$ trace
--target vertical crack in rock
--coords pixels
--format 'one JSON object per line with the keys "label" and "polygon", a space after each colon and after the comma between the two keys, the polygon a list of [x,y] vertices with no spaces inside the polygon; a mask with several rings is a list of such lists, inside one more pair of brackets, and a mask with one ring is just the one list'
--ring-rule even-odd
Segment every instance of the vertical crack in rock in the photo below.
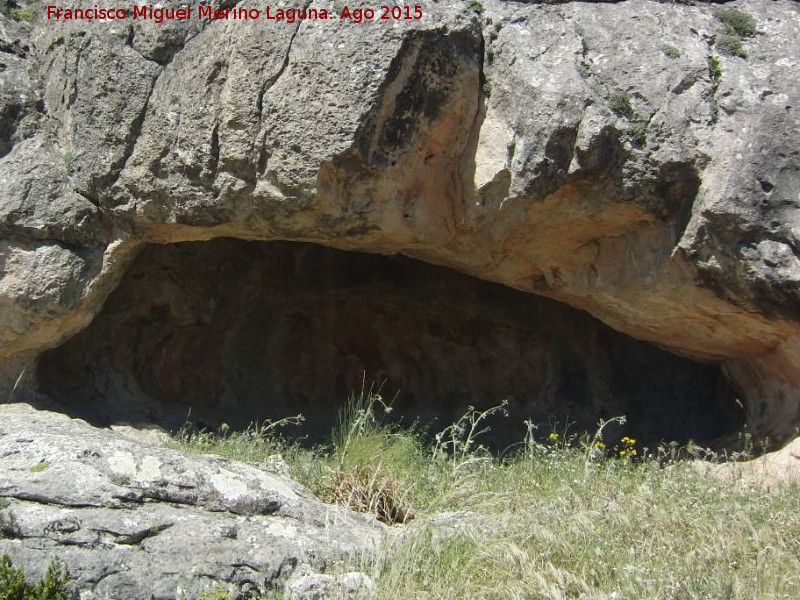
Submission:
{"label": "vertical crack in rock", "polygon": [[[261,117],[263,109],[263,99],[266,94],[278,81],[285,71],[289,64],[293,44],[303,22],[303,20],[298,20],[295,28],[290,38],[279,70],[272,76],[267,79],[259,92],[256,105],[259,116],[259,127],[261,122]],[[310,2],[304,4],[304,10],[309,6]]]}
{"label": "vertical crack in rock", "polygon": [[215,123],[212,129],[211,136],[209,156],[209,181],[212,182],[216,179],[220,153],[219,136],[218,129],[219,131],[219,123]]}
{"label": "vertical crack in rock", "polygon": [[488,80],[484,68],[486,60],[486,40],[481,30],[480,39],[479,62],[479,76],[475,92],[476,98],[476,109],[468,133],[463,151],[456,164],[456,171],[458,179],[462,182],[460,193],[463,201],[457,221],[461,225],[469,213],[468,208],[474,201],[474,197],[477,191],[474,184],[475,179],[477,150],[479,142],[481,131],[487,112],[485,91]]}
{"label": "vertical crack in rock", "polygon": [[[122,144],[122,154],[118,159],[110,164],[106,175],[95,178],[91,186],[98,198],[108,190],[113,189],[134,152],[136,144],[142,132],[142,128],[147,114],[153,92],[159,79],[164,72],[164,67],[158,67],[159,71],[151,79],[150,85],[141,109],[133,120]],[[147,60],[143,56],[142,60]]]}
{"label": "vertical crack in rock", "polygon": [[[265,96],[279,80],[289,66],[293,44],[303,22],[302,20],[298,20],[295,28],[290,38],[280,67],[276,73],[268,78],[259,91],[256,102],[256,111],[258,115],[257,125],[255,129],[256,133],[255,137],[253,141],[253,146],[258,148],[258,156],[256,160],[256,177],[263,176],[267,168],[268,152],[266,147],[267,141],[266,139],[267,131],[261,131],[263,119],[264,101]],[[309,1],[304,5],[304,9],[307,9],[311,2]]]}

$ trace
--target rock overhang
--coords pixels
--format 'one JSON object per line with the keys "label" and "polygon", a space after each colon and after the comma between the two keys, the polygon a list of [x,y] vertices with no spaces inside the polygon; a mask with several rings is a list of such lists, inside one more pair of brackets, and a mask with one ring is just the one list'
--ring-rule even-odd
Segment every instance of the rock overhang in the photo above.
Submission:
{"label": "rock overhang", "polygon": [[[90,322],[142,243],[225,237],[302,240],[354,250],[404,254],[583,308],[620,331],[696,359],[721,363],[740,389],[753,430],[776,441],[792,434],[798,421],[796,326],[792,311],[796,264],[792,222],[797,154],[794,28],[798,19],[795,3],[739,3],[755,17],[761,35],[748,39],[749,59],[722,56],[714,44],[721,25],[713,7],[637,2],[543,6],[486,1],[480,14],[444,2],[432,5],[426,19],[401,27],[355,29],[341,23],[254,23],[251,29],[215,24],[136,24],[132,31],[95,29],[88,37],[73,23],[38,32],[29,68],[41,75],[41,106],[19,115],[19,123],[45,122],[48,127],[17,126],[0,169],[11,185],[4,207],[4,382],[8,389],[43,350],[61,343]],[[438,112],[419,95],[419,80],[442,90]],[[387,134],[409,119],[397,106],[418,112],[407,137]],[[96,127],[122,113],[117,128]],[[709,59],[716,59],[722,77],[710,73]],[[119,67],[113,74],[103,71],[104,60]],[[662,50],[665,43],[679,50],[677,58]],[[204,51],[210,47],[231,49],[227,55]]]}

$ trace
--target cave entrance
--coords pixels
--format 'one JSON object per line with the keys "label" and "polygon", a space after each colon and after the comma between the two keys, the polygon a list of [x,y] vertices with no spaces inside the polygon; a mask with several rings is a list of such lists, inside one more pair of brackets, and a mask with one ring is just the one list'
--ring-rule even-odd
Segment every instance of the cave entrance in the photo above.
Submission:
{"label": "cave entrance", "polygon": [[97,423],[148,422],[176,429],[188,418],[211,427],[224,423],[240,429],[253,421],[302,414],[307,418],[302,433],[312,441],[325,438],[343,402],[365,383],[382,382],[382,397],[393,400],[393,415],[437,430],[464,413],[468,406],[489,407],[509,399],[509,416],[492,424],[493,443],[501,448],[521,440],[525,418],[542,425],[540,433],[571,423],[571,431],[593,430],[599,418],[627,415],[626,433],[646,443],[667,440],[713,443],[742,427],[744,417],[736,396],[717,366],[692,362],[616,332],[580,310],[408,258],[339,251],[311,244],[222,239],[151,246],[142,251],[90,327],[41,357],[38,377],[44,392],[67,406],[71,413]]}

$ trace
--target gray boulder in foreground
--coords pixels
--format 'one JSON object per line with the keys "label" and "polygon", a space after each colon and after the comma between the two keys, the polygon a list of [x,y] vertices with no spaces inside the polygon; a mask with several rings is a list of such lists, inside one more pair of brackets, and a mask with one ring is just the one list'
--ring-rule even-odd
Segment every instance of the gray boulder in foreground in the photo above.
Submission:
{"label": "gray boulder in foreground", "polygon": [[110,430],[94,428],[79,420],[19,404],[0,406],[0,495],[8,505],[0,511],[0,555],[7,554],[32,577],[40,577],[53,557],[64,561],[83,600],[102,599],[198,598],[204,588],[221,586],[233,592],[265,593],[271,589],[280,589],[299,566],[307,573],[350,562],[382,540],[384,527],[372,518],[320,503],[302,486],[282,474],[208,455],[187,455],[175,450],[143,444]]}

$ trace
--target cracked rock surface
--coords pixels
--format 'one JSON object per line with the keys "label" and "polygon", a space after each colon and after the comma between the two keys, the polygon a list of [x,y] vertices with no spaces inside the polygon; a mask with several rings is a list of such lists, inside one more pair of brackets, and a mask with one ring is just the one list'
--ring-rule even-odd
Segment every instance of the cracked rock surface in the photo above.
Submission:
{"label": "cracked rock surface", "polygon": [[261,592],[282,587],[298,566],[310,573],[345,562],[375,547],[382,538],[384,527],[369,517],[322,504],[300,485],[278,472],[206,455],[195,455],[137,442],[123,432],[93,428],[82,421],[17,404],[0,407],[0,495],[9,501],[0,512],[0,554],[6,553],[32,575],[41,575],[52,558],[61,558],[73,575],[73,588],[81,590],[81,598],[195,598],[207,587],[221,586],[233,592]]}

